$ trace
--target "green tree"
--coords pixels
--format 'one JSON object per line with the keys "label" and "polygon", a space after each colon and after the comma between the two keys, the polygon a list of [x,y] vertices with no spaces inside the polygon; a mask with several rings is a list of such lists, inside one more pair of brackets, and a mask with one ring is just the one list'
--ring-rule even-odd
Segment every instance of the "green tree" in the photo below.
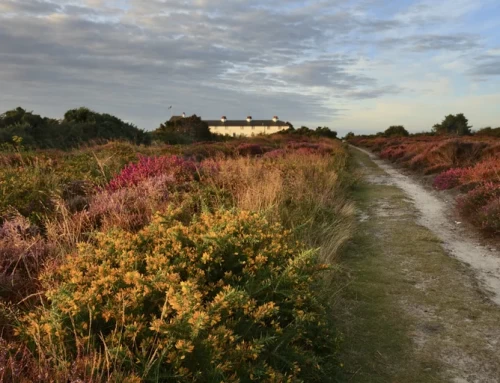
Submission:
{"label": "green tree", "polygon": [[433,131],[438,134],[458,135],[461,136],[466,135],[470,135],[472,126],[469,126],[468,119],[461,113],[456,115],[447,115],[441,123],[433,125]]}
{"label": "green tree", "polygon": [[194,115],[190,117],[171,119],[160,125],[160,127],[153,132],[153,138],[172,144],[181,144],[202,141],[208,141],[213,139],[213,136],[206,122],[202,121],[200,117]]}
{"label": "green tree", "polygon": [[337,132],[335,131],[330,130],[328,127],[318,127],[315,132],[316,132],[317,135],[332,138],[337,138]]}
{"label": "green tree", "polygon": [[385,130],[384,135],[387,137],[391,137],[398,136],[405,137],[409,136],[409,132],[403,127],[405,126],[398,125],[396,126],[392,126]]}

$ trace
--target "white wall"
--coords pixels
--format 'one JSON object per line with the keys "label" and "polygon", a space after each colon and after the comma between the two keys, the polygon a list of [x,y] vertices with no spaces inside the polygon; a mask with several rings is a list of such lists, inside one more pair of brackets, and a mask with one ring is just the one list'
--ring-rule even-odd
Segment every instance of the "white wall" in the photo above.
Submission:
{"label": "white wall", "polygon": [[210,132],[223,135],[238,136],[244,136],[249,137],[254,135],[263,134],[272,134],[286,129],[286,126],[209,126]]}

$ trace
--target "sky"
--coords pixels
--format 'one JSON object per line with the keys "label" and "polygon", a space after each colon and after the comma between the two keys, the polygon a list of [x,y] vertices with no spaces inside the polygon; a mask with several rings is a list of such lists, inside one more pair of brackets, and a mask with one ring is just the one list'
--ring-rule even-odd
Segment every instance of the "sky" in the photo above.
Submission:
{"label": "sky", "polygon": [[0,112],[20,106],[45,116],[60,118],[67,109],[86,106],[96,111],[113,114],[146,130],[155,129],[173,114],[195,114],[206,119],[217,119],[224,114],[230,119],[242,119],[249,115],[256,119],[269,119],[275,115],[298,126],[327,126],[339,132],[375,133],[393,125],[403,125],[412,132],[428,131],[448,114],[464,113],[476,130],[486,126],[500,127],[500,0],[146,0],[0,0]]}

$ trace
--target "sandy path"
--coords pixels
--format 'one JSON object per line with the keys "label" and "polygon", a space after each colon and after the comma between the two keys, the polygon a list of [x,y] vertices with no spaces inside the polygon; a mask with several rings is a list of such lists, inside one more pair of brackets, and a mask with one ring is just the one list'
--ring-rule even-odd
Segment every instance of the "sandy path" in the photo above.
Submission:
{"label": "sandy path", "polygon": [[371,160],[375,163],[389,175],[388,182],[398,187],[407,193],[420,213],[419,223],[433,232],[442,242],[443,247],[452,255],[472,268],[481,286],[495,303],[500,305],[500,252],[496,249],[489,248],[480,244],[447,214],[453,207],[447,204],[414,180],[403,174],[388,163],[370,152],[360,148],[356,149],[370,156]]}

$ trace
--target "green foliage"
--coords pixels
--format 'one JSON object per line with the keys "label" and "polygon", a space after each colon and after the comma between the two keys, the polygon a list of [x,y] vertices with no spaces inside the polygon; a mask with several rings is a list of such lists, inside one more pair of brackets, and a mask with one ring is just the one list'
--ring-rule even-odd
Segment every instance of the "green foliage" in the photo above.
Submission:
{"label": "green foliage", "polygon": [[347,140],[352,139],[356,137],[354,133],[353,132],[349,132],[345,135],[344,139]]}
{"label": "green foliage", "polygon": [[486,127],[479,130],[474,134],[477,136],[483,136],[496,137],[500,137],[500,127],[495,128],[487,127]]}
{"label": "green foliage", "polygon": [[461,113],[456,115],[447,115],[444,119],[441,124],[435,124],[433,127],[433,131],[438,134],[458,135],[461,136],[466,135],[470,135],[472,126],[468,125],[468,120],[465,116]]}
{"label": "green foliage", "polygon": [[409,132],[404,128],[404,126],[399,125],[397,126],[392,126],[385,130],[384,135],[387,137],[392,137],[396,136],[405,137],[409,136]]}
{"label": "green foliage", "polygon": [[137,234],[116,230],[98,236],[96,244],[81,245],[78,252],[55,270],[49,270],[43,279],[50,305],[26,316],[20,331],[33,343],[35,352],[42,352],[46,362],[53,371],[63,371],[88,357],[97,376],[110,374],[118,381],[120,376],[136,377],[142,381],[210,382],[289,381],[327,382],[335,379],[338,364],[335,360],[336,340],[325,307],[315,296],[313,286],[326,266],[317,264],[314,252],[306,251],[278,224],[271,224],[259,214],[242,211],[220,211],[213,214],[202,214],[187,225],[180,222],[173,211],[165,216],[157,216],[150,225]]}
{"label": "green foliage", "polygon": [[74,109],[66,112],[64,119],[60,121],[40,116],[27,111],[20,107],[6,112],[0,116],[0,143],[6,143],[15,144],[13,137],[21,138],[24,146],[38,148],[71,148],[92,141],[105,141],[115,139],[124,139],[136,144],[148,144],[150,140],[149,134],[128,123],[108,114],[100,114],[85,108]]}
{"label": "green foliage", "polygon": [[304,136],[315,137],[324,137],[333,138],[333,139],[337,138],[337,132],[331,130],[327,127],[319,127],[315,130],[309,128],[305,126],[303,126],[297,129],[293,128],[290,124],[288,129],[276,134],[288,134]]}
{"label": "green foliage", "polygon": [[194,115],[190,117],[180,118],[173,118],[160,125],[161,126],[152,133],[154,139],[171,144],[187,144],[202,141],[210,141],[214,138],[206,122],[202,121],[200,117]]}

